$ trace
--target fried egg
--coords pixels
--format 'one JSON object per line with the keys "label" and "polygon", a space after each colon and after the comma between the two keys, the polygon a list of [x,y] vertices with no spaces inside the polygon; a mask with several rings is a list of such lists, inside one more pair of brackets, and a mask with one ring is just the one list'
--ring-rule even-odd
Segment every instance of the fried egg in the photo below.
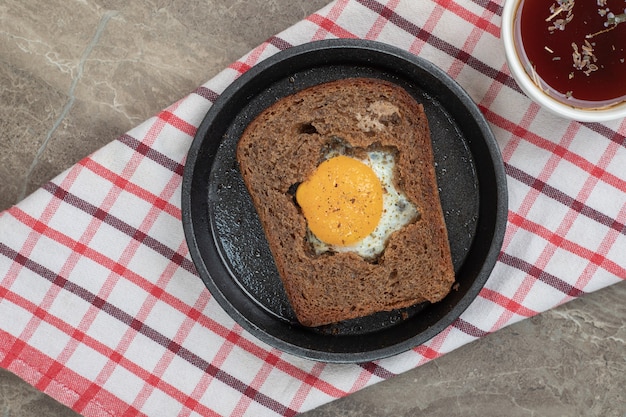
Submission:
{"label": "fried egg", "polygon": [[307,239],[317,255],[327,252],[352,252],[368,260],[374,259],[382,253],[391,234],[418,218],[418,210],[402,191],[396,188],[394,179],[395,165],[395,156],[392,151],[384,148],[347,153],[345,147],[339,147],[326,153],[323,160],[309,177],[299,185],[296,191],[296,200],[307,222]]}

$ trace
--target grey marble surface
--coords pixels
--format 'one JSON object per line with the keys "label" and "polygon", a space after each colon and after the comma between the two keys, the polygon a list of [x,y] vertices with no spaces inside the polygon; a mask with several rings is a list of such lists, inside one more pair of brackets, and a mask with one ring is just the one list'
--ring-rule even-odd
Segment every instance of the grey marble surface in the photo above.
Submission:
{"label": "grey marble surface", "polygon": [[[66,168],[197,87],[259,43],[326,4],[328,0],[253,0],[245,1],[193,0],[141,0],[130,2],[111,0],[2,0],[0,6],[0,210],[10,206]],[[416,369],[304,414],[308,417],[363,416],[626,416],[626,286],[623,282],[504,329]],[[77,415],[6,371],[0,371],[0,417],[71,416]]]}

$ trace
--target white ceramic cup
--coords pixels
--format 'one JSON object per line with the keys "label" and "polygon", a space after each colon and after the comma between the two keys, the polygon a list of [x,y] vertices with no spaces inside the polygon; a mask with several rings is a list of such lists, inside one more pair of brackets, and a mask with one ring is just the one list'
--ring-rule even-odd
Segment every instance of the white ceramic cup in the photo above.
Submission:
{"label": "white ceramic cup", "polygon": [[567,104],[549,96],[532,79],[525,69],[524,60],[525,54],[517,49],[521,47],[516,40],[516,21],[519,7],[524,0],[506,0],[504,6],[502,17],[501,34],[505,49],[506,58],[511,74],[525,94],[534,101],[547,110],[562,117],[583,122],[601,122],[619,119],[626,117],[626,100],[617,103],[599,108],[585,108]]}

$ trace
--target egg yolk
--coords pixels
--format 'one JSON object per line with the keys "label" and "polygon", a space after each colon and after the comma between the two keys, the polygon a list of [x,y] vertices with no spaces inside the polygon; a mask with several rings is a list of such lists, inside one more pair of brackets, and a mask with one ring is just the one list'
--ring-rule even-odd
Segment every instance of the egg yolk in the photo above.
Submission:
{"label": "egg yolk", "polygon": [[296,192],[296,199],[301,208],[310,230],[319,240],[332,245],[348,245],[359,241],[375,230],[381,217],[383,208],[383,189],[380,181],[372,169],[364,163],[348,156],[340,155],[327,160],[321,163],[308,179],[300,184]]}

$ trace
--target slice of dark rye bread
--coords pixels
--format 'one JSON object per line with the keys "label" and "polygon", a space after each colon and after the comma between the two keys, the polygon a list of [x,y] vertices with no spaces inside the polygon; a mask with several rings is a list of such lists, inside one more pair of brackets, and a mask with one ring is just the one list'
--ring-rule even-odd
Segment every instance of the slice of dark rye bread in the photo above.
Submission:
{"label": "slice of dark rye bread", "polygon": [[[401,87],[385,81],[366,78],[349,78],[317,85],[281,99],[258,115],[245,130],[237,146],[237,157],[243,178],[257,211],[288,298],[300,323],[306,326],[317,326],[409,306],[426,301],[439,302],[450,290],[455,278],[443,215],[437,188],[428,122],[422,106]],[[389,147],[397,149],[395,183],[419,209],[418,219],[392,235],[382,255],[374,261],[368,261],[353,253],[314,254],[306,238],[307,224],[293,196],[295,187],[310,175],[322,160],[325,149],[337,140],[356,148]]]}

